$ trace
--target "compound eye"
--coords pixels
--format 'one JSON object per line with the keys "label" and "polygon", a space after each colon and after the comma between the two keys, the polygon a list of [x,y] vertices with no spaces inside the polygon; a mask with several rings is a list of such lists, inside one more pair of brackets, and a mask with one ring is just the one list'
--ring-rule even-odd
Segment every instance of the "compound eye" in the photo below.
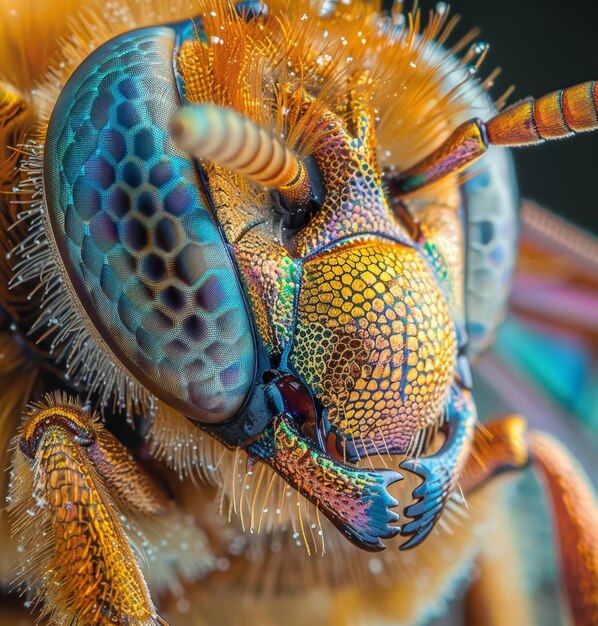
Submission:
{"label": "compound eye", "polygon": [[139,383],[166,404],[199,422],[216,423],[232,418],[242,406],[252,386],[256,360],[253,328],[236,272],[215,219],[205,201],[195,163],[176,147],[167,128],[180,100],[172,63],[177,32],[171,27],[152,27],[121,35],[96,50],[76,70],[59,97],[50,120],[44,152],[44,186],[49,239],[56,251],[72,309],[80,314],[88,337],[98,347],[98,361],[109,364],[95,379],[122,384],[116,369]]}

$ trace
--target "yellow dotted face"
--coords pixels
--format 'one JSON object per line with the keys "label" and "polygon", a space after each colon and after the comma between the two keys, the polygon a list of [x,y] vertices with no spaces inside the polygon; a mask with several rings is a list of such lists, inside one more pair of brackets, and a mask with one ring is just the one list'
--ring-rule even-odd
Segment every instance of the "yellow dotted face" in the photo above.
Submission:
{"label": "yellow dotted face", "polygon": [[[456,362],[456,323],[463,324],[461,224],[458,209],[460,199],[457,180],[445,185],[435,197],[412,210],[418,233],[391,201],[379,161],[385,153],[383,126],[374,103],[369,69],[351,76],[349,86],[321,90],[317,82],[294,82],[285,73],[281,82],[274,69],[273,80],[292,86],[291,91],[277,91],[275,105],[286,112],[274,121],[251,105],[254,82],[250,68],[261,67],[258,58],[272,59],[279,47],[276,43],[263,50],[248,44],[252,37],[241,37],[233,53],[246,61],[236,73],[215,79],[222,65],[219,55],[228,58],[232,52],[193,40],[179,55],[179,64],[191,102],[210,102],[235,110],[292,142],[291,128],[279,127],[293,120],[307,125],[296,137],[310,137],[309,155],[313,173],[317,172],[324,191],[306,219],[289,229],[279,215],[290,207],[275,206],[269,189],[256,189],[218,162],[202,163],[218,221],[231,247],[245,287],[259,338],[275,368],[286,369],[288,357],[294,371],[317,399],[318,427],[331,436],[326,442],[329,451],[354,458],[373,453],[404,452],[421,429],[439,424]],[[227,30],[227,22],[213,32],[228,45],[244,30]],[[268,21],[260,32],[260,41],[277,41],[274,22]],[[292,147],[302,156],[304,148],[298,143]],[[247,22],[242,29],[251,29],[257,22]]]}
{"label": "yellow dotted face", "polygon": [[341,452],[344,443],[358,454],[406,450],[418,429],[438,423],[453,371],[456,355],[456,333],[446,300],[429,268],[418,250],[380,239],[357,243],[346,243],[306,261],[298,303],[296,331],[291,356],[292,364],[313,390],[327,410],[327,417]]}

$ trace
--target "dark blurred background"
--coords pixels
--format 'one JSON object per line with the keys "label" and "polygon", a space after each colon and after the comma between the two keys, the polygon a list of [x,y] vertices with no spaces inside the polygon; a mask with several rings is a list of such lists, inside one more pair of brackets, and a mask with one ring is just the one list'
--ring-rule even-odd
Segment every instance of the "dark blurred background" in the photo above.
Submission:
{"label": "dark blurred background", "polygon": [[[498,65],[504,69],[491,93],[497,99],[510,84],[515,84],[516,90],[509,100],[510,103],[528,95],[539,96],[554,89],[593,79],[598,80],[598,8],[596,1],[518,0],[483,1],[479,0],[450,0],[451,12],[462,15],[457,31],[460,35],[477,26],[483,30],[479,39],[490,43],[490,51],[484,65],[485,75]],[[598,234],[598,132],[561,141],[516,151],[515,155],[521,194],[538,202],[576,223]],[[435,5],[428,0],[421,0],[420,5],[424,10]]]}

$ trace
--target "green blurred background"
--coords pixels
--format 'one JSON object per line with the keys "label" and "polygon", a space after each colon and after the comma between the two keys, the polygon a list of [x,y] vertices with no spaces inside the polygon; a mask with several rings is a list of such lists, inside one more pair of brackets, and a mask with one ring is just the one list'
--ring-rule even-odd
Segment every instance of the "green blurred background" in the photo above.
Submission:
{"label": "green blurred background", "polygon": [[[461,21],[457,29],[459,35],[478,25],[482,31],[480,40],[490,43],[490,52],[483,66],[486,74],[498,65],[504,69],[491,93],[495,97],[500,96],[509,85],[515,84],[516,90],[508,102],[530,95],[538,96],[555,89],[598,77],[598,5],[595,1],[563,2],[552,0],[510,0],[492,1],[470,0],[453,0],[448,2],[453,12],[461,15]],[[568,140],[516,151],[515,155],[521,194],[536,201],[580,225],[598,234],[598,133],[584,135]],[[419,2],[424,11],[435,5],[425,0]]]}

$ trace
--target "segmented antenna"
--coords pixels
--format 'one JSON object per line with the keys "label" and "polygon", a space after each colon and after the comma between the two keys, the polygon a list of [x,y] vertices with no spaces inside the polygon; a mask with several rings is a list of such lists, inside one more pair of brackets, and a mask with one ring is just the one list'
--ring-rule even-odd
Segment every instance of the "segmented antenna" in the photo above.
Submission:
{"label": "segmented antenna", "polygon": [[495,145],[514,147],[539,144],[546,140],[566,138],[582,132],[588,132],[598,129],[598,82],[588,81],[563,90],[554,91],[536,100],[529,97],[509,107],[486,123],[486,130],[489,143]]}
{"label": "segmented antenna", "polygon": [[529,97],[509,107],[485,123],[478,119],[471,120],[459,126],[443,144],[428,156],[408,170],[391,179],[389,184],[399,195],[407,194],[439,180],[447,175],[457,173],[481,157],[487,150],[489,145],[516,147],[540,144],[547,140],[566,138],[582,132],[588,132],[598,129],[598,82],[590,81],[562,90],[558,90],[536,99]]}
{"label": "segmented antenna", "polygon": [[178,110],[171,123],[171,134],[180,147],[198,159],[216,162],[230,170],[237,173],[262,186],[276,189],[284,196],[295,203],[308,203],[310,195],[310,186],[307,171],[299,157],[278,138],[247,118],[230,109],[210,104],[184,106]]}

